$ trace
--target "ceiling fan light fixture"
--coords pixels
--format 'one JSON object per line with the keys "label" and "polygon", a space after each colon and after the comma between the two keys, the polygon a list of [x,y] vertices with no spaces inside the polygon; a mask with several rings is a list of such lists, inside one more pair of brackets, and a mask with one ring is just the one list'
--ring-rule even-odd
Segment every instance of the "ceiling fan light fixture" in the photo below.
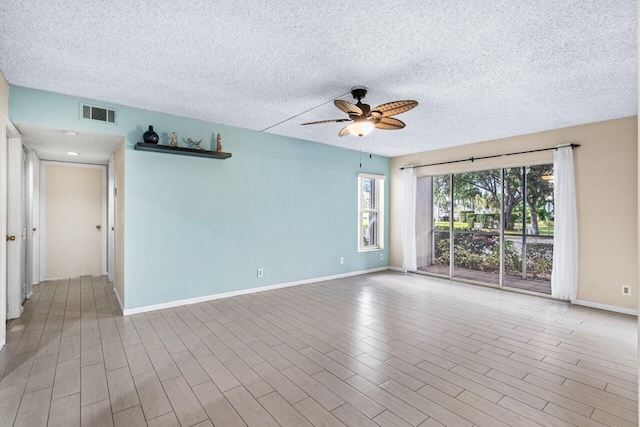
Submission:
{"label": "ceiling fan light fixture", "polygon": [[385,130],[397,130],[405,127],[405,123],[391,116],[398,115],[410,110],[417,106],[418,102],[414,100],[407,100],[395,101],[382,104],[372,109],[369,104],[361,103],[362,99],[366,96],[367,92],[366,88],[362,87],[354,87],[351,91],[352,96],[357,100],[356,105],[350,102],[342,99],[334,99],[334,105],[341,111],[348,114],[349,118],[325,120],[303,123],[300,125],[309,125],[344,122],[354,122],[349,125],[341,129],[337,136],[342,137],[349,134],[361,137],[370,134],[374,128]]}
{"label": "ceiling fan light fixture", "polygon": [[374,124],[368,121],[356,121],[347,127],[350,134],[356,135],[360,137],[370,134],[374,128]]}

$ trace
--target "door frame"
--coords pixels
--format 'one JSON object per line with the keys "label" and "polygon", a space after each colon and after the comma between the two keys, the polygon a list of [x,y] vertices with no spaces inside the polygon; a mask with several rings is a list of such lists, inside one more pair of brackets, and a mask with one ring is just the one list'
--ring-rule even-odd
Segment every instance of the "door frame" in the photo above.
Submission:
{"label": "door frame", "polygon": [[60,279],[58,278],[46,277],[46,184],[47,180],[46,171],[46,166],[51,165],[68,167],[100,169],[102,173],[101,194],[101,199],[102,203],[101,210],[101,275],[107,275],[107,260],[108,256],[107,245],[107,230],[108,226],[107,213],[108,209],[107,192],[108,183],[107,176],[107,165],[84,163],[67,162],[47,160],[40,160],[40,230],[42,231],[40,235],[40,282],[47,280]]}

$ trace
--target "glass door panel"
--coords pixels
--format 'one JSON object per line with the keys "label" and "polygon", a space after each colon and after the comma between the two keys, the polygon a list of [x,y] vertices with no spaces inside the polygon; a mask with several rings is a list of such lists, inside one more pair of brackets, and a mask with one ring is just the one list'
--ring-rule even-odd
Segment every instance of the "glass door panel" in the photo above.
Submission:
{"label": "glass door panel", "polygon": [[430,231],[427,237],[429,248],[424,265],[419,266],[419,270],[435,274],[446,276],[450,276],[450,227],[451,197],[451,189],[450,185],[451,175],[431,176],[432,182],[431,201],[430,205],[431,213],[431,218]]}
{"label": "glass door panel", "polygon": [[500,212],[501,170],[488,170],[454,175],[453,206],[454,221],[453,226],[454,241],[453,254],[453,276],[458,278],[496,285],[500,285]]}
{"label": "glass door panel", "polygon": [[504,169],[504,186],[505,202],[504,209],[505,227],[504,264],[504,286],[529,291],[550,294],[552,289],[550,284],[553,252],[553,219],[554,209],[553,186],[553,164]]}
{"label": "glass door panel", "polygon": [[527,282],[530,286],[528,290],[542,293],[551,294],[551,275],[553,259],[554,209],[553,164],[526,167],[526,201],[528,216],[527,215],[525,270]]}
{"label": "glass door panel", "polygon": [[524,232],[525,228],[523,219],[526,214],[526,207],[523,202],[524,192],[524,181],[523,168],[508,168],[503,170],[504,181],[503,185],[504,203],[504,214],[503,216],[505,224],[504,231],[504,286],[518,288],[522,285],[523,274],[524,244]]}

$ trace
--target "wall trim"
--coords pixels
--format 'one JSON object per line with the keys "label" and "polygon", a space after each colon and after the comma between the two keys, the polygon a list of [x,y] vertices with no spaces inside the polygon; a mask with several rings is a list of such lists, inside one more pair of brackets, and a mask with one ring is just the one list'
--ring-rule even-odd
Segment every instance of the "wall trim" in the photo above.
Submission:
{"label": "wall trim", "polygon": [[[389,266],[382,267],[339,274],[284,283],[246,289],[192,298],[145,306],[122,310],[124,316],[186,305],[224,298],[261,292],[283,288],[326,281],[342,278],[389,270]],[[113,289],[122,309],[122,304],[115,288]]]}
{"label": "wall trim", "polygon": [[390,265],[389,270],[405,273],[408,271],[406,271],[400,267],[391,266]]}
{"label": "wall trim", "polygon": [[624,314],[635,316],[638,316],[638,310],[610,305],[593,302],[584,300],[579,300],[570,300],[571,304],[583,306],[608,311]]}
{"label": "wall trim", "polygon": [[124,313],[125,311],[123,305],[117,290],[114,285],[113,290],[117,301],[123,314],[123,315],[127,315]]}

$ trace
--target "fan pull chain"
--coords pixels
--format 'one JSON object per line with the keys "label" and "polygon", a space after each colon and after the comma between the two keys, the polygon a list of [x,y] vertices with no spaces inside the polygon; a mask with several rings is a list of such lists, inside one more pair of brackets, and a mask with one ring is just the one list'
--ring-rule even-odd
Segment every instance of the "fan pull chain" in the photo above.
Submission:
{"label": "fan pull chain", "polygon": [[[359,146],[360,164],[360,168],[362,168],[362,139],[364,138],[359,138]],[[372,134],[369,134],[369,144],[371,145],[372,138],[373,138]],[[370,152],[369,157],[371,159],[372,159],[372,155]]]}
{"label": "fan pull chain", "polygon": [[260,132],[263,132],[274,127],[284,123],[300,116],[334,101],[335,99],[339,99],[344,97],[345,96],[350,94],[350,92],[341,95],[337,97],[331,99],[321,104],[314,107],[308,109],[302,112],[292,116],[286,119],[269,126],[265,128],[260,130]]}

